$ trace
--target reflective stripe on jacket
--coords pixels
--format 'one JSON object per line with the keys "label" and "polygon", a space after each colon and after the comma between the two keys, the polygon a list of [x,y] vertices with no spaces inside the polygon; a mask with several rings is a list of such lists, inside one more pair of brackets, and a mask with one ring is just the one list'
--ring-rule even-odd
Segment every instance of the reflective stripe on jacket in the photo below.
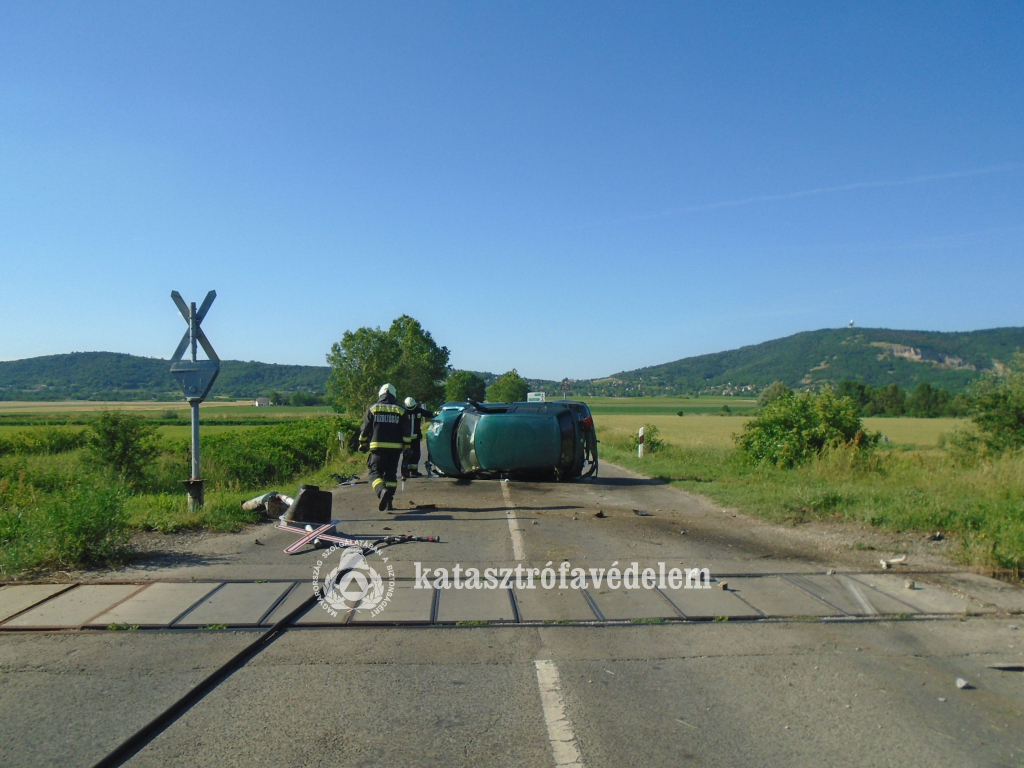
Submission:
{"label": "reflective stripe on jacket", "polygon": [[367,410],[360,432],[359,444],[361,448],[367,448],[372,451],[382,449],[403,450],[411,440],[409,433],[409,418],[405,409],[397,404],[393,396],[386,394]]}

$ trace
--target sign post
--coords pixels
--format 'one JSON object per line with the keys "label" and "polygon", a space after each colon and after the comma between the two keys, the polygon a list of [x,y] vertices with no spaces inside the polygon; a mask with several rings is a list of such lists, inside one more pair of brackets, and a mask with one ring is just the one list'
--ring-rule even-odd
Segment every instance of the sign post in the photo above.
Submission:
{"label": "sign post", "polygon": [[[186,304],[177,291],[171,291],[171,297],[188,325],[188,329],[171,358],[171,374],[180,385],[191,408],[192,449],[191,454],[191,478],[185,482],[191,510],[204,504],[204,482],[200,477],[199,405],[206,397],[219,373],[220,360],[200,326],[216,296],[216,291],[210,290],[198,310],[195,303]],[[197,360],[197,345],[202,347],[209,359]],[[191,360],[182,360],[184,353],[189,347]]]}
{"label": "sign post", "polygon": [[638,458],[642,459],[644,455],[644,443],[645,429],[643,426],[639,428],[638,437]]}
{"label": "sign post", "polygon": [[564,399],[565,401],[567,392],[571,391],[571,383],[566,377],[561,383],[560,389],[562,392],[563,401]]}

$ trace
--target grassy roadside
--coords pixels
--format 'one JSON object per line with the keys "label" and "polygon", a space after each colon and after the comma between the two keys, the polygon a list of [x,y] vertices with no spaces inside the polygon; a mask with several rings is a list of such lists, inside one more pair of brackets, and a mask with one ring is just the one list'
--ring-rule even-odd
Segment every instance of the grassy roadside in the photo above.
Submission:
{"label": "grassy roadside", "polygon": [[131,485],[93,462],[74,429],[63,427],[34,428],[7,435],[6,450],[0,452],[0,578],[45,569],[120,565],[132,556],[127,542],[133,533],[141,531],[175,532],[189,530],[234,531],[259,520],[260,514],[241,510],[241,502],[272,489],[291,494],[299,483],[333,486],[332,474],[349,475],[362,469],[363,456],[349,452],[337,439],[338,432],[350,432],[354,425],[342,418],[328,417],[203,433],[203,473],[207,481],[206,505],[191,512],[180,481],[188,475],[188,442],[162,435],[157,438],[157,453],[141,480]]}
{"label": "grassy roadside", "polygon": [[791,470],[743,463],[734,449],[722,444],[681,444],[670,442],[660,451],[638,460],[624,432],[600,429],[601,457],[745,512],[779,523],[797,524],[817,519],[838,518],[897,531],[942,531],[958,540],[957,558],[966,564],[1008,572],[1018,579],[1024,566],[1024,455],[1010,455],[969,466],[960,465],[939,449],[916,449],[896,446],[865,456],[849,451],[835,451]]}

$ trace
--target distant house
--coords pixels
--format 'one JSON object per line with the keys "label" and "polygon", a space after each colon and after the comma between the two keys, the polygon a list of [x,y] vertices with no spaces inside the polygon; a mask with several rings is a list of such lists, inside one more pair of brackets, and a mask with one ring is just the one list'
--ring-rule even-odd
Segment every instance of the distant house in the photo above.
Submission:
{"label": "distant house", "polygon": [[253,404],[257,407],[270,407],[270,401],[268,397],[257,397]]}

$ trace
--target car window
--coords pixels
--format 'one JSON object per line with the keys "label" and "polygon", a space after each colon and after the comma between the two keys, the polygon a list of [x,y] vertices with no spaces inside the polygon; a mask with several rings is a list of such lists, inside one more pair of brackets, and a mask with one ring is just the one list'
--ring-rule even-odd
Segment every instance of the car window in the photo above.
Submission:
{"label": "car window", "polygon": [[477,455],[475,443],[476,428],[480,418],[480,414],[467,412],[461,418],[456,435],[456,446],[458,461],[462,472],[476,471],[480,469],[480,464]]}
{"label": "car window", "polygon": [[571,468],[575,459],[575,430],[572,415],[567,411],[563,411],[558,416],[558,422],[561,435],[561,450],[560,465],[565,468]]}

